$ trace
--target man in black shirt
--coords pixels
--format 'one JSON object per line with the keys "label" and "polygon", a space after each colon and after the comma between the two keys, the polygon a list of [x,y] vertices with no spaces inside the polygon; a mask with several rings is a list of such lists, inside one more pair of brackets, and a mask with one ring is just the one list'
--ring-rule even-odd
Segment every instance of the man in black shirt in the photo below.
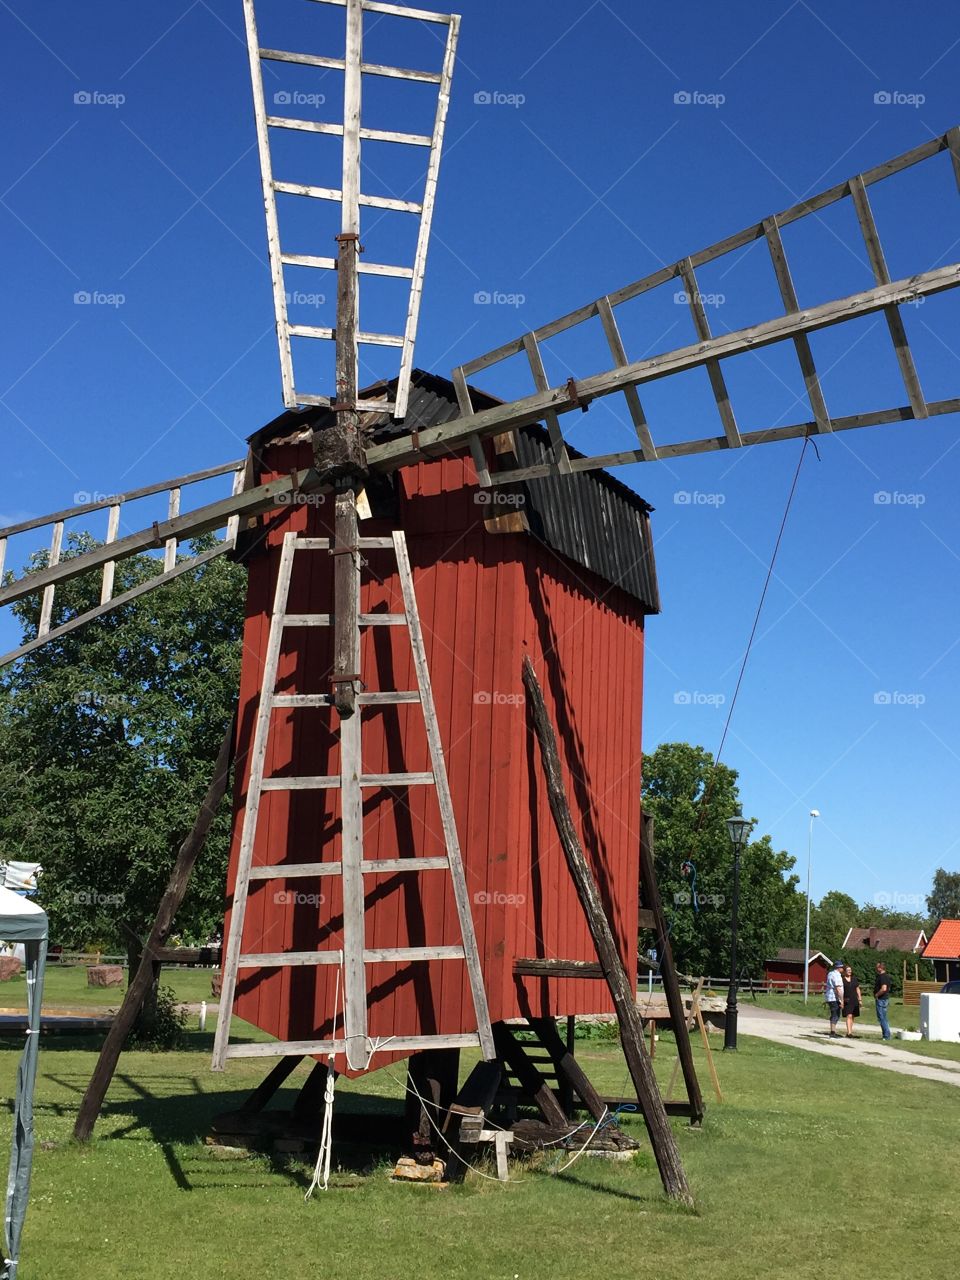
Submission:
{"label": "man in black shirt", "polygon": [[874,988],[874,996],[876,1005],[877,1019],[882,1031],[882,1039],[887,1040],[892,1039],[887,1016],[888,1005],[891,988],[890,979],[883,962],[877,962],[876,967],[876,974]]}

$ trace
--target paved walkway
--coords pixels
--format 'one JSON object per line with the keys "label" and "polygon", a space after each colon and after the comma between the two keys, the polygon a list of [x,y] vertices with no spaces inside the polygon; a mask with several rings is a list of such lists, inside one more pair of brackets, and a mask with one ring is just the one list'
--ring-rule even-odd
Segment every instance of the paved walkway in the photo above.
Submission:
{"label": "paved walkway", "polygon": [[739,1009],[739,1030],[741,1034],[752,1035],[793,1047],[890,1071],[960,1087],[960,1061],[933,1058],[911,1052],[906,1046],[910,1043],[897,1040],[885,1043],[881,1040],[879,1027],[859,1024],[855,1039],[830,1039],[826,1033],[826,1018],[818,1019],[756,1007],[744,1002]]}

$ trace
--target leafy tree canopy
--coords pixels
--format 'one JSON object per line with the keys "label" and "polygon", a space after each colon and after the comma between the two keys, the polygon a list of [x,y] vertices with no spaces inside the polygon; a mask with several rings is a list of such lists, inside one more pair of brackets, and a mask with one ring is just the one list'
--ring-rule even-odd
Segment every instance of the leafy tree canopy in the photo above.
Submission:
{"label": "leafy tree canopy", "polygon": [[[5,857],[39,861],[43,866],[43,902],[51,917],[53,941],[72,947],[126,948],[131,932],[142,937],[152,921],[177,848],[195,820],[235,698],[238,684],[245,573],[224,558],[218,558],[24,657],[0,674],[0,756],[6,765],[0,778],[0,850]],[[201,940],[221,922],[230,807],[223,803],[177,922],[186,938]],[[99,602],[99,575],[85,576],[57,587],[53,627]],[[144,554],[117,563],[115,595],[157,574],[157,559]],[[26,639],[35,636],[40,600],[33,596],[14,606]],[[75,536],[65,554],[77,555],[97,544],[85,536]],[[190,544],[191,556],[214,546],[212,535]]]}
{"label": "leafy tree canopy", "polygon": [[960,872],[949,872],[939,867],[935,873],[931,893],[927,898],[927,906],[933,924],[945,919],[960,919]]}
{"label": "leafy tree canopy", "polygon": [[[655,818],[655,859],[660,890],[671,927],[671,940],[679,968],[690,973],[726,976],[729,966],[733,855],[725,820],[735,814],[740,804],[736,770],[715,762],[709,751],[686,743],[665,743],[643,759],[643,799],[645,810]],[[797,877],[791,873],[796,859],[773,848],[769,835],[750,841],[741,854],[738,958],[741,971],[761,976],[764,962],[782,946],[802,946],[804,899],[797,891]]]}

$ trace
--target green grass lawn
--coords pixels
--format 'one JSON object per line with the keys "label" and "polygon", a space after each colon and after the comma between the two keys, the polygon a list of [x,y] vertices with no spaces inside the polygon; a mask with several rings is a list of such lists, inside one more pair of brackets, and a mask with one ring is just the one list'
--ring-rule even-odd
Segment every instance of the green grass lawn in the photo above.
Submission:
{"label": "green grass lawn", "polygon": [[[949,1120],[959,1099],[949,1086],[902,1077],[743,1037],[738,1054],[716,1055],[726,1101],[710,1104],[702,1132],[673,1122],[698,1206],[692,1213],[665,1202],[649,1149],[627,1165],[584,1157],[562,1174],[551,1172],[567,1155],[535,1164],[514,1161],[510,1185],[472,1177],[465,1186],[440,1191],[390,1183],[386,1165],[338,1173],[330,1191],[304,1203],[304,1166],[261,1157],[225,1161],[214,1157],[201,1141],[213,1114],[238,1103],[267,1070],[264,1064],[234,1063],[222,1077],[209,1072],[210,1037],[193,1035],[190,1050],[169,1055],[125,1054],[92,1145],[82,1150],[69,1140],[77,1106],[95,1060],[94,1050],[63,1039],[42,1042],[36,1120],[38,1147],[22,1252],[21,1280],[159,1280],[178,1276],[207,1280],[262,1275],[281,1280],[321,1275],[334,1280],[571,1280],[597,1275],[613,1280],[647,1274],[659,1280],[814,1278],[827,1271],[851,1280],[914,1275],[917,1244],[922,1241],[924,1275],[949,1275],[955,1268],[953,1196],[944,1192],[960,1178],[960,1152]],[[618,1046],[590,1040],[577,1046],[582,1063],[602,1092],[626,1093],[627,1074]],[[365,1094],[401,1098],[400,1067],[338,1086],[339,1107],[360,1106]],[[0,1087],[8,1101],[18,1056],[12,1045],[0,1047]],[[654,1065],[663,1080],[672,1068],[671,1039],[663,1036]],[[827,1229],[840,1202],[847,1204],[843,1230]],[[710,1084],[699,1046],[696,1051],[705,1092]]]}
{"label": "green grass lawn", "polygon": [[[66,967],[50,964],[46,970],[43,1000],[44,1009],[66,1009],[117,1008],[122,1000],[125,988],[97,988],[87,986],[87,969],[81,966]],[[162,971],[162,984],[173,988],[179,998],[185,1002],[197,1002],[211,999],[210,984],[212,969],[169,968]],[[26,982],[22,975],[0,984],[0,1008],[26,1008]]]}

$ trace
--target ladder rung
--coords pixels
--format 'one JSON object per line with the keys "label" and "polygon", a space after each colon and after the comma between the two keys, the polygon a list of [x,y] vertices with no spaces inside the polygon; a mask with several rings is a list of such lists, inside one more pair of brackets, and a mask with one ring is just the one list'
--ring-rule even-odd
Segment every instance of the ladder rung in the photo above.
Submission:
{"label": "ladder rung", "polygon": [[464,948],[457,946],[446,946],[444,947],[410,947],[371,949],[364,949],[364,963],[428,960],[463,960],[465,956]]}
{"label": "ladder rung", "polygon": [[329,789],[340,788],[340,775],[330,776],[310,776],[267,778],[262,781],[261,790],[266,791]]}
{"label": "ladder rung", "polygon": [[[361,344],[395,347],[403,347],[403,336],[359,331],[356,336],[357,342]],[[288,331],[291,336],[329,340],[335,337],[334,329],[328,327],[293,324],[288,326]]]}
{"label": "ladder rung", "polygon": [[[336,262],[334,258],[319,256],[281,253],[281,260],[284,265],[308,267],[331,270],[336,269]],[[361,263],[357,264],[359,273],[364,274],[404,278],[413,278],[413,268],[375,263]]]}
{"label": "ladder rung", "polygon": [[327,964],[341,964],[342,953],[338,951],[290,951],[284,952],[243,954],[239,957],[238,968],[267,968],[322,965]]}
{"label": "ladder rung", "polygon": [[305,120],[291,117],[284,117],[267,115],[266,123],[269,127],[282,128],[298,131],[304,131],[339,136],[343,136],[343,125],[326,122]]}
{"label": "ladder rung", "polygon": [[379,64],[363,63],[360,70],[365,74],[376,75],[385,77],[406,79],[429,83],[441,83],[441,73],[419,71]]}
{"label": "ladder rung", "polygon": [[[415,691],[363,692],[357,695],[358,705],[386,705],[421,702],[419,692]],[[300,708],[308,707],[331,706],[334,700],[331,694],[306,694],[304,695],[274,695],[272,701],[274,707]]]}
{"label": "ladder rung", "polygon": [[[339,775],[278,777],[263,779],[262,790],[269,791],[327,789],[339,788],[341,783]],[[381,787],[433,785],[435,780],[432,772],[367,774],[361,776],[359,782],[361,787]]]}
{"label": "ladder rung", "polygon": [[360,781],[361,787],[377,787],[433,785],[435,780],[432,772],[409,772],[407,773],[393,773],[362,775]]}
{"label": "ladder rung", "polygon": [[[266,120],[267,127],[281,128],[339,136],[343,136],[343,124],[267,115]],[[377,130],[361,127],[359,131],[360,138],[364,140],[393,142],[402,144],[431,147],[433,141],[431,136],[401,132]]]}
{"label": "ladder rung", "polygon": [[[331,539],[316,537],[298,537],[294,545],[294,550],[329,550],[332,545]],[[394,548],[393,539],[389,537],[359,537],[357,543],[360,549],[367,549]]]}
{"label": "ladder rung", "polygon": [[[324,965],[341,963],[342,955],[340,951],[291,951],[267,953],[250,953],[241,955],[238,962],[238,968],[265,968]],[[465,956],[464,949],[459,946],[420,947],[365,949],[363,955],[364,963],[441,960],[463,960]]]}
{"label": "ladder rung", "polygon": [[272,61],[277,61],[336,70],[345,70],[345,59],[265,48],[258,48],[260,58]]}
{"label": "ladder rung", "polygon": [[250,880],[262,880],[328,876],[341,874],[342,864],[338,861],[323,863],[302,863],[280,864],[268,866],[255,866],[250,869]]}
{"label": "ladder rung", "polygon": [[[266,1041],[242,1043],[226,1046],[225,1058],[321,1055],[345,1052],[345,1041],[304,1040],[300,1041]],[[452,1033],[447,1034],[401,1037],[392,1037],[383,1042],[382,1051],[387,1052],[408,1052],[437,1048],[466,1048],[480,1046],[479,1036],[475,1033]]]}
{"label": "ladder rung", "polygon": [[[333,624],[334,615],[328,614],[298,614],[288,613],[283,616],[283,623],[284,627],[297,626],[329,626]],[[379,625],[402,626],[406,624],[406,615],[402,613],[359,613],[358,618],[359,626],[372,626]]]}
{"label": "ladder rung", "polygon": [[[276,192],[339,202],[342,198],[342,190],[308,184],[294,183],[276,180],[271,185]],[[392,197],[375,196],[361,193],[357,202],[363,206],[419,214],[424,211],[421,204]],[[363,263],[359,269],[363,271]]]}
{"label": "ladder rung", "polygon": [[393,859],[384,859],[366,860],[361,863],[361,871],[368,873],[377,874],[391,872],[417,872],[429,870],[448,870],[450,865],[447,857],[412,857]]}
{"label": "ladder rung", "polygon": [[326,1040],[306,1040],[302,1041],[274,1041],[231,1044],[226,1047],[224,1056],[228,1059],[251,1057],[292,1056],[302,1056],[310,1054],[325,1055],[345,1052],[345,1042],[341,1040],[334,1041]]}
{"label": "ladder rung", "polygon": [[401,144],[428,147],[432,147],[433,141],[432,136],[400,132],[379,130],[361,127],[359,131],[360,138],[364,140],[391,142]]}
{"label": "ladder rung", "polygon": [[[320,863],[294,863],[251,867],[250,880],[269,880],[293,878],[306,878],[338,875],[342,874],[342,863],[338,861]],[[415,857],[364,860],[361,865],[361,871],[371,874],[380,874],[398,872],[418,872],[430,870],[448,870],[450,865],[447,856]]]}

